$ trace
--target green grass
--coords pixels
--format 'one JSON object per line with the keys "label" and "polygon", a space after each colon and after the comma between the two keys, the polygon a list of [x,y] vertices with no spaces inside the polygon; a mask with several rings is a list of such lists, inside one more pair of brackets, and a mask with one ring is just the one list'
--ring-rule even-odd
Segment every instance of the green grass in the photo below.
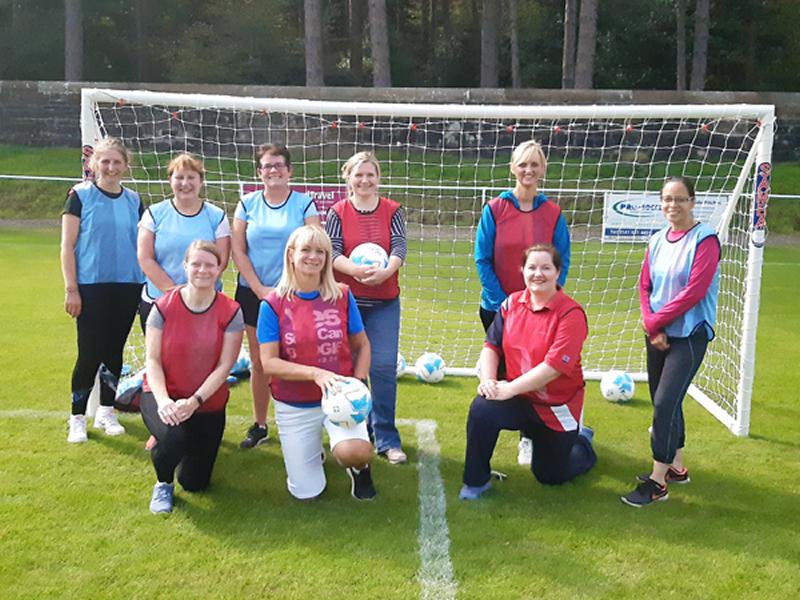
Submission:
{"label": "green grass", "polygon": [[[142,446],[148,434],[137,415],[122,418],[129,435],[111,439],[90,431],[90,443],[75,447],[65,444],[70,370],[74,359],[74,326],[63,312],[56,231],[0,231],[4,271],[2,326],[0,330],[0,439],[0,591],[2,598],[171,597],[241,598],[256,595],[272,598],[418,598],[418,445],[411,427],[400,428],[412,463],[398,468],[376,462],[377,501],[358,504],[349,497],[345,475],[328,463],[329,488],[321,500],[307,505],[289,499],[278,441],[245,453],[237,448],[249,417],[249,395],[245,386],[235,387],[229,409],[229,422],[211,489],[202,495],[179,492],[175,514],[156,518],[146,510],[154,474]],[[459,598],[638,598],[650,593],[677,598],[788,598],[796,596],[800,550],[797,534],[800,469],[800,415],[795,392],[800,388],[800,327],[795,290],[800,274],[800,248],[768,248],[766,252],[750,438],[736,439],[694,402],[687,401],[689,486],[672,486],[669,501],[640,511],[623,506],[617,497],[632,488],[634,474],[647,468],[650,407],[643,384],[630,404],[616,405],[601,400],[596,383],[588,383],[586,419],[595,428],[599,463],[590,474],[562,487],[541,487],[516,461],[515,435],[503,434],[492,466],[510,475],[482,502],[467,504],[456,501],[463,462],[465,419],[475,380],[450,378],[433,387],[402,379],[399,392],[398,417],[436,420],[446,498],[451,557]]]}
{"label": "green grass", "polygon": [[[438,164],[424,164],[414,155],[400,150],[393,152],[393,163],[386,162],[384,177],[398,184],[439,183],[446,185],[505,185],[507,175],[505,166],[490,160],[465,157],[460,165],[455,157],[447,155]],[[407,208],[409,221],[450,225],[473,225],[480,206],[472,191],[446,191],[434,194],[431,190],[395,189],[391,194]],[[57,219],[62,209],[67,183],[8,180],[0,180],[0,219]],[[18,146],[0,145],[0,175],[33,175],[55,177],[76,177],[80,175],[79,150],[68,148],[41,149]],[[649,181],[660,181],[667,173],[665,162],[655,161],[642,166],[628,163],[598,165],[593,174],[589,165],[581,174],[577,163],[552,161],[548,173],[550,181],[568,188],[579,184],[581,177],[593,176],[598,187],[608,187],[615,181],[636,190],[641,188],[641,181],[633,178],[648,177]],[[800,201],[773,199],[769,212],[770,230],[779,233],[800,232]],[[333,155],[330,160],[310,160],[306,165],[296,164],[294,175],[296,180],[338,182],[338,160]],[[776,194],[800,194],[800,163],[780,163],[773,166],[772,192]],[[167,154],[138,156],[131,173],[139,180],[162,180],[166,178]],[[207,161],[210,180],[221,177],[247,180],[254,177],[249,161],[238,163],[230,158]],[[690,159],[685,168],[690,177],[707,176],[733,187],[726,169],[731,170],[731,165],[714,166]],[[210,199],[234,204],[239,199],[236,186],[209,186],[206,191]],[[147,201],[159,200],[170,192],[164,184],[143,185],[138,188]],[[578,198],[575,205],[576,215],[590,208],[590,199]],[[437,207],[443,202],[453,208],[440,213]],[[384,151],[379,157],[385,161],[390,155]],[[598,210],[594,218],[600,218]]]}

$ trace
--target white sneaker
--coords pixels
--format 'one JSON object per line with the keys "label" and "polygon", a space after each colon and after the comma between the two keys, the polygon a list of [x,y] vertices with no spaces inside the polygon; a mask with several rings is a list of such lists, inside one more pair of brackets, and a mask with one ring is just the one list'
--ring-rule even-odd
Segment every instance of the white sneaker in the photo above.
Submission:
{"label": "white sneaker", "polygon": [[83,443],[88,441],[86,419],[84,415],[70,415],[69,422],[69,431],[67,439],[68,443]]}
{"label": "white sneaker", "polygon": [[407,456],[404,451],[400,448],[391,448],[383,453],[388,462],[393,465],[402,464],[407,462]]}
{"label": "white sneaker", "polygon": [[110,436],[117,436],[125,433],[125,429],[119,422],[114,408],[109,406],[99,406],[97,409],[94,420],[94,428],[99,429],[104,429],[105,433]]}
{"label": "white sneaker", "polygon": [[530,466],[532,461],[533,444],[531,438],[521,437],[518,446],[518,465]]}

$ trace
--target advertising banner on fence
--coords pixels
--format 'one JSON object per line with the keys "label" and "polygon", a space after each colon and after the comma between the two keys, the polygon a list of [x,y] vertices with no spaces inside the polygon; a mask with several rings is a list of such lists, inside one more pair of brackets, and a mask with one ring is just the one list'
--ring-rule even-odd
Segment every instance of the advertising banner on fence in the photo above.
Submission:
{"label": "advertising banner on fence", "polygon": [[[647,192],[605,192],[604,201],[602,242],[644,242],[655,232],[666,226],[667,222],[662,211],[659,194]],[[693,211],[694,217],[718,230],[730,197],[726,194],[697,194],[695,207]]]}
{"label": "advertising banner on fence", "polygon": [[[296,184],[291,184],[290,187],[294,191],[308,195],[315,203],[323,225],[325,224],[326,216],[329,208],[338,201],[347,197],[346,185],[340,184],[318,184],[314,185]],[[241,184],[240,194],[243,195],[262,189],[262,186],[255,184]]]}

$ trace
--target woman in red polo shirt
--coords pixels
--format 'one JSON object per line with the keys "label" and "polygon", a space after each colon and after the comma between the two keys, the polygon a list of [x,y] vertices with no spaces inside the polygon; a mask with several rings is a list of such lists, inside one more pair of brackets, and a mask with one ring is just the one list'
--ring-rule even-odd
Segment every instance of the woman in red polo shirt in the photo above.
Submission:
{"label": "woman in red polo shirt", "polygon": [[[467,425],[467,446],[462,488],[458,497],[465,500],[476,500],[492,486],[490,462],[500,430],[520,431],[533,440],[532,472],[543,484],[561,484],[589,471],[597,461],[592,445],[592,429],[580,427],[584,395],[584,385],[580,355],[587,332],[586,316],[581,306],[565,294],[557,283],[562,267],[560,256],[551,244],[538,244],[525,249],[522,271],[526,289],[511,294],[502,304],[489,329],[480,360],[480,379],[478,394],[471,405]],[[506,362],[507,380],[496,380],[501,358]]]}
{"label": "woman in red polo shirt", "polygon": [[150,453],[157,477],[150,504],[152,513],[172,512],[175,470],[179,468],[178,480],[185,491],[199,491],[208,487],[225,426],[225,409],[229,395],[226,379],[237,356],[242,342],[244,327],[242,312],[238,303],[215,290],[215,284],[224,265],[222,254],[213,242],[197,240],[188,245],[184,263],[188,283],[175,288],[156,300],[147,320],[146,347],[146,374],[141,404],[141,411],[144,422],[156,441]]}

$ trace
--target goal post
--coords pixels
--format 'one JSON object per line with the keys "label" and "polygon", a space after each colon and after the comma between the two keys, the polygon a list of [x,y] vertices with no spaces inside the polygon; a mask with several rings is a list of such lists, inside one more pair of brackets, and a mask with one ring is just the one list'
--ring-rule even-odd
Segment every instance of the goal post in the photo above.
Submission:
{"label": "goal post", "polygon": [[[541,190],[559,205],[571,231],[571,262],[565,290],[586,307],[590,332],[582,356],[587,379],[597,379],[610,369],[625,369],[641,382],[646,376],[636,285],[648,235],[665,225],[658,206],[658,192],[666,176],[684,175],[696,180],[698,217],[717,228],[722,245],[717,336],[689,393],[736,435],[748,433],[775,107],[766,105],[623,105],[601,106],[449,105],[319,101],[99,89],[83,89],[81,118],[84,153],[101,137],[118,136],[134,151],[130,184],[148,205],[169,196],[165,166],[174,153],[189,151],[200,155],[206,164],[206,196],[231,213],[242,192],[260,187],[254,168],[254,148],[263,143],[285,143],[292,153],[292,186],[313,196],[322,214],[345,190],[338,169],[355,151],[374,150],[382,165],[381,192],[405,206],[409,249],[401,275],[401,351],[410,365],[425,350],[442,354],[451,374],[472,375],[483,339],[478,313],[480,287],[473,259],[473,243],[483,204],[514,184],[508,167],[512,149],[529,138],[541,143],[549,162]],[[142,362],[141,340],[132,335],[130,362]],[[233,293],[233,276],[227,275],[226,290]]]}

